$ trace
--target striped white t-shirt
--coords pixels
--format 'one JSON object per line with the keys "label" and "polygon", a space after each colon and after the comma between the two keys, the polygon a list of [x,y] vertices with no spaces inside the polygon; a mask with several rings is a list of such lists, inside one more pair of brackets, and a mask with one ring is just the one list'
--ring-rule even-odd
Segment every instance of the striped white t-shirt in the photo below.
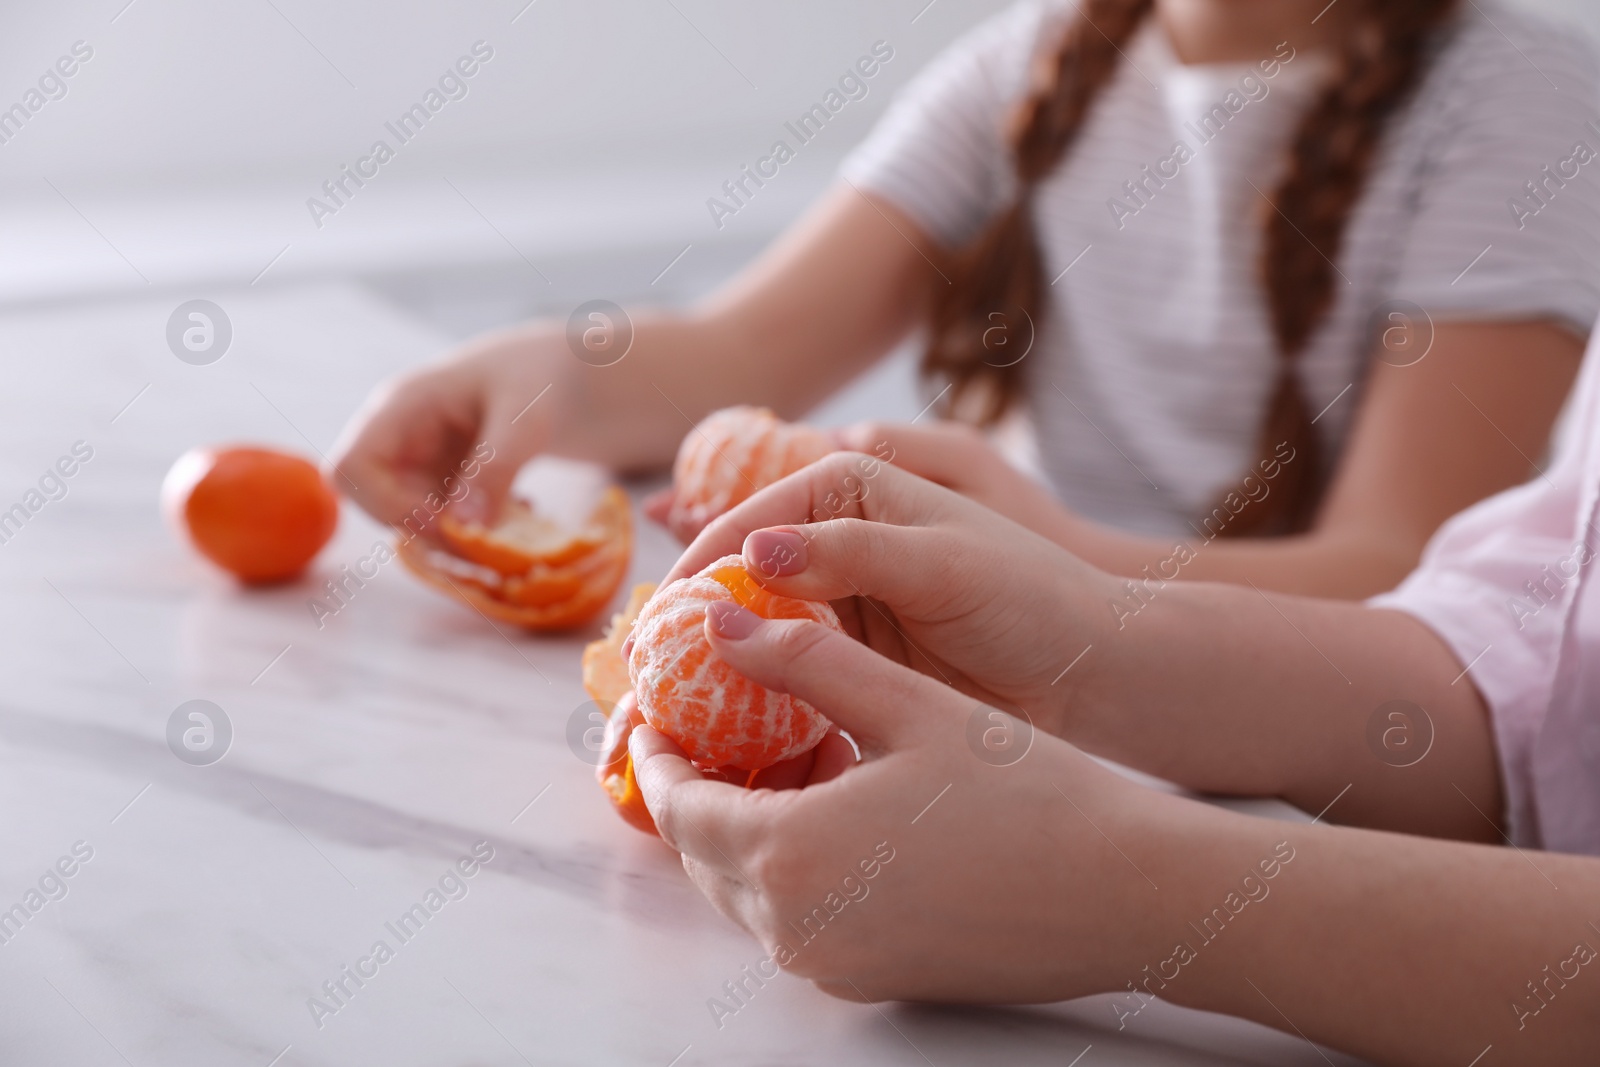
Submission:
{"label": "striped white t-shirt", "polygon": [[[1275,349],[1257,271],[1263,205],[1284,173],[1290,137],[1329,68],[1324,58],[1284,46],[1258,63],[1183,65],[1152,18],[1124,49],[1126,60],[1103,90],[1068,156],[1036,192],[1036,214],[1050,287],[1051,321],[1026,357],[1027,403],[1044,472],[1064,502],[1082,514],[1134,532],[1188,537],[1197,518],[1247,471],[1275,370]],[[1485,0],[1478,0],[1449,26],[1416,96],[1393,118],[1336,262],[1335,303],[1299,359],[1302,381],[1329,454],[1337,457],[1348,435],[1377,337],[1373,322],[1397,299],[1421,306],[1433,320],[1552,318],[1584,337],[1600,311],[1600,82],[1595,58],[1580,38]],[[843,177],[903,209],[941,244],[963,244],[1008,200],[1015,185],[1003,129],[1024,87],[1036,49],[1052,47],[1070,5],[1062,0],[1035,0],[1011,7],[957,42],[904,89],[872,135],[844,162]]]}

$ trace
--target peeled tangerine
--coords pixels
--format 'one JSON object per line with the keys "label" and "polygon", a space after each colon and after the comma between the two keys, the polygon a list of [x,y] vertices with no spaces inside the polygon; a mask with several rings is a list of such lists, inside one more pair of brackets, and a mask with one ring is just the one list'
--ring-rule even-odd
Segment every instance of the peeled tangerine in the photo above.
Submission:
{"label": "peeled tangerine", "polygon": [[[729,556],[659,592],[651,585],[636,586],[624,611],[614,617],[605,639],[588,644],[583,655],[583,683],[594,701],[609,712],[596,776],[625,822],[652,834],[656,828],[640,792],[627,746],[632,730],[645,722],[677,741],[703,773],[730,782],[748,781],[752,772],[809,751],[822,740],[829,722],[805,702],[758,686],[715,657],[704,634],[705,607],[714,600],[733,601],[766,618],[805,618],[842,629],[830,606],[769,594],[750,579],[739,556]],[[624,664],[620,650],[630,634],[635,640],[629,663]]]}
{"label": "peeled tangerine", "polygon": [[806,425],[782,422],[770,409],[742,406],[721,409],[707,416],[682,440],[673,469],[673,504],[701,526],[729,510],[754,493],[837,450],[828,434]]}
{"label": "peeled tangerine", "polygon": [[339,502],[315,465],[300,457],[270,449],[243,446],[193,449],[181,456],[167,473],[161,488],[162,509],[203,555],[249,585],[289,580],[301,572],[332,536],[338,521]]}
{"label": "peeled tangerine", "polygon": [[457,520],[447,510],[439,521],[440,545],[404,535],[396,546],[400,559],[425,582],[495,618],[534,630],[560,630],[582,625],[595,617],[611,599],[626,574],[631,556],[632,532],[629,498],[618,486],[607,489],[581,529],[574,531],[536,512],[527,500],[510,500],[494,527]]}
{"label": "peeled tangerine", "polygon": [[815,621],[842,631],[838,618],[827,604],[790,598],[766,592],[751,577],[736,554],[718,560],[699,573],[662,588],[645,604],[632,628],[634,642],[627,665],[640,713],[650,725],[675,740],[695,762],[712,767],[731,767],[753,772],[814,749],[827,732],[829,721],[808,704],[788,694],[770,691],[733,670],[713,653],[704,631],[705,611],[712,602],[735,602],[765,619],[799,619]]}

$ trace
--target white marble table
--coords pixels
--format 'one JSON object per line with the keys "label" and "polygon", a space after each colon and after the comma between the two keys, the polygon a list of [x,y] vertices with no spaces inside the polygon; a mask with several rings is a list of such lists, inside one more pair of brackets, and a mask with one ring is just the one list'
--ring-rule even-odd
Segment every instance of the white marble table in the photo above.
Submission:
{"label": "white marble table", "polygon": [[[233,319],[233,349],[213,366],[184,365],[166,349],[164,323],[180,298],[52,309],[0,318],[6,387],[0,391],[0,509],[8,508],[80,439],[94,455],[0,550],[0,827],[0,910],[21,903],[45,880],[38,910],[0,930],[0,1062],[16,1064],[246,1065],[793,1064],[1317,1064],[1354,1062],[1260,1027],[1156,1004],[1120,1033],[1103,998],[1046,1008],[961,1010],[842,1004],[782,975],[718,1028],[706,1002],[762,952],[697,896],[668,849],[619,822],[564,739],[569,714],[583,701],[576,660],[585,635],[551,641],[498,631],[388,566],[319,632],[306,603],[320,581],[363,555],[381,532],[351,510],[305,584],[245,594],[177,544],[154,504],[163,470],[188,445],[237,439],[325,450],[349,410],[378,376],[435,352],[442,340],[358,290],[335,287],[212,295]],[[191,698],[215,701],[233,724],[232,747],[218,763],[191,767],[165,743],[168,715]],[[488,862],[404,941],[390,928],[480,841],[494,850]],[[666,536],[643,527],[635,577],[658,577],[674,555]],[[341,979],[339,1010],[313,1012],[308,1000]],[[362,964],[380,938],[394,950],[387,962]],[[371,974],[357,987],[346,966]]]}

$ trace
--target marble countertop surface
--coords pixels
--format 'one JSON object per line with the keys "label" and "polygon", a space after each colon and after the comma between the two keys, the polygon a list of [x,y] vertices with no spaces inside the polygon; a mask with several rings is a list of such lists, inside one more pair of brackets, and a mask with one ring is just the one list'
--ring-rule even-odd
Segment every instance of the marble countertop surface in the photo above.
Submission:
{"label": "marble countertop surface", "polygon": [[[166,324],[179,299],[54,307],[0,317],[7,386],[0,394],[0,511],[25,502],[43,474],[76,446],[93,455],[0,546],[0,827],[0,1060],[8,1064],[149,1065],[690,1065],[1317,1065],[1356,1062],[1263,1027],[1155,1003],[1119,1032],[1107,997],[1045,1007],[962,1009],[840,1003],[783,974],[719,1020],[709,1006],[762,950],[697,895],[670,850],[619,821],[566,741],[570,716],[583,702],[577,654],[594,632],[550,640],[496,628],[387,565],[320,628],[308,604],[326,579],[367,554],[384,533],[347,506],[339,532],[302,583],[246,593],[185,549],[164,525],[156,504],[161,477],[176,455],[196,443],[260,440],[309,453],[326,450],[349,412],[379,377],[436,353],[444,340],[358,288],[327,286],[211,294],[232,321],[231,349],[215,364],[188,365],[167,349]],[[214,702],[232,730],[225,757],[204,766],[181,761],[168,744],[169,719],[189,700]],[[633,579],[659,578],[675,555],[667,535],[642,523]]]}

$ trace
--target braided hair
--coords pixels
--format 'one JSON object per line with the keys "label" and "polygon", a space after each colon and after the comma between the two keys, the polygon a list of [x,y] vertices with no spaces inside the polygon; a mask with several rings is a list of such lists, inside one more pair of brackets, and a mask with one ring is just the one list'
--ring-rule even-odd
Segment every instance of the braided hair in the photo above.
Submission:
{"label": "braided hair", "polygon": [[[1286,441],[1297,461],[1283,465],[1274,492],[1224,526],[1222,537],[1298,532],[1310,526],[1324,484],[1323,456],[1297,369],[1298,358],[1334,302],[1334,275],[1347,221],[1362,194],[1388,120],[1405,101],[1426,71],[1433,34],[1456,10],[1459,0],[1346,0],[1350,22],[1337,47],[1330,79],[1302,117],[1289,149],[1289,164],[1269,203],[1262,203],[1263,239],[1258,267],[1277,353],[1276,373],[1256,442],[1257,457],[1266,460]],[[1081,0],[1054,53],[1043,56],[1007,130],[1017,195],[970,244],[947,254],[944,270],[952,284],[939,287],[932,305],[922,372],[951,381],[951,409],[976,401],[976,421],[992,424],[1016,401],[1025,385],[1021,360],[1001,366],[989,361],[983,337],[996,310],[1021,308],[1038,329],[1044,326],[1049,305],[1033,211],[1036,187],[1058,167],[1080,130],[1096,96],[1118,69],[1123,47],[1153,8],[1155,0]]]}

